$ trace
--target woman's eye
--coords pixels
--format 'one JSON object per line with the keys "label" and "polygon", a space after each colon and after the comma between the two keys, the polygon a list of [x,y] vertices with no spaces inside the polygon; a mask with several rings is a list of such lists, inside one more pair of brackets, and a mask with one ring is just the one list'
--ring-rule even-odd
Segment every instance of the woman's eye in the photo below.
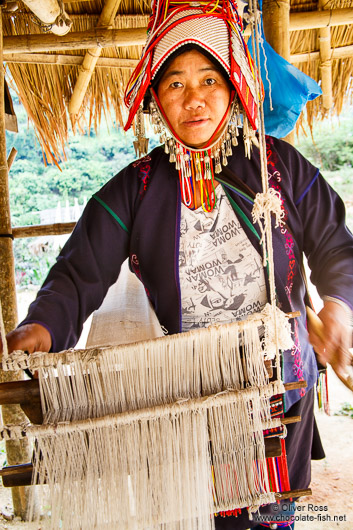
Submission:
{"label": "woman's eye", "polygon": [[171,83],[170,87],[173,88],[179,88],[183,86],[181,82],[176,81],[172,83]]}
{"label": "woman's eye", "polygon": [[216,80],[213,78],[208,78],[205,80],[205,84],[208,85],[212,85],[216,83]]}

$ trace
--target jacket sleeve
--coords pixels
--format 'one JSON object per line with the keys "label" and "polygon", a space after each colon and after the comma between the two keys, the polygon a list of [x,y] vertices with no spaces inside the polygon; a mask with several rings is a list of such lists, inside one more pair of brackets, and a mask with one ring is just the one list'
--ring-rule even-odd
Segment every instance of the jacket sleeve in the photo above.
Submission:
{"label": "jacket sleeve", "polygon": [[119,274],[121,265],[128,255],[130,235],[132,226],[134,203],[137,192],[137,185],[130,173],[126,169],[105,185],[88,203],[74,231],[62,250],[39,292],[35,301],[30,305],[27,317],[20,325],[32,322],[40,323],[50,331],[53,343],[52,350],[57,351],[74,346],[80,336],[84,322],[92,312],[100,306],[108,289],[116,280]]}
{"label": "jacket sleeve", "polygon": [[272,144],[275,148],[282,171],[283,182],[292,206],[289,222],[299,246],[304,252],[307,257],[311,273],[310,279],[317,289],[320,296],[330,296],[342,299],[352,310],[353,304],[353,237],[345,222],[345,208],[343,202],[336,192],[330,187],[318,170],[295,149],[287,143],[276,139],[272,139]]}
{"label": "jacket sleeve", "polygon": [[303,223],[304,237],[304,251],[308,259],[308,264],[311,270],[311,281],[317,288],[320,296],[332,296],[340,299],[353,308],[353,238],[345,222],[345,208],[342,200],[321,175],[318,171],[297,201],[297,207]]}

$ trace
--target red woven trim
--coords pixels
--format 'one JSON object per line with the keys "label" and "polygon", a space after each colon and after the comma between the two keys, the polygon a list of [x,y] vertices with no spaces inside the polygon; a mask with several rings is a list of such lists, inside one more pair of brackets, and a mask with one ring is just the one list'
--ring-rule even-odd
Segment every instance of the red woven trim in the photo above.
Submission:
{"label": "red woven trim", "polygon": [[[127,85],[128,88],[131,84],[131,80],[137,77],[139,72],[143,65],[145,58],[150,54],[149,64],[146,70],[150,68],[151,62],[152,52],[154,48],[163,37],[167,33],[176,26],[182,23],[192,19],[203,18],[217,18],[225,20],[225,17],[221,15],[200,13],[200,14],[187,15],[184,17],[177,20],[170,24],[149,43],[147,47],[144,51],[143,55],[134,71],[131,76]],[[124,103],[129,106],[131,98],[131,91],[128,93],[125,91]],[[171,13],[172,16],[183,9],[180,8]],[[190,9],[196,9],[191,7],[190,7]]]}
{"label": "red woven trim", "polygon": [[231,75],[230,79],[235,88],[249,120],[253,129],[256,130],[257,106],[255,102],[249,87],[243,74],[239,66],[236,62],[232,53],[231,55]]}

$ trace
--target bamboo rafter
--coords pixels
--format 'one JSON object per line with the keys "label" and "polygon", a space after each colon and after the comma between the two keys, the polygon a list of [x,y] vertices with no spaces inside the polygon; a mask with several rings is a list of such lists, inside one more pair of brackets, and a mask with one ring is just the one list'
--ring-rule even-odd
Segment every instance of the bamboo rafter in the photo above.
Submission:
{"label": "bamboo rafter", "polygon": [[[30,64],[65,65],[81,65],[84,59],[82,55],[53,54],[37,53],[33,54],[29,53],[24,53],[22,54],[5,54],[4,59],[5,63]],[[115,68],[134,68],[138,63],[138,59],[127,59],[115,58],[101,57],[97,60],[96,67]]]}
{"label": "bamboo rafter", "polygon": [[[72,100],[74,88],[77,84],[85,54],[90,50],[98,47],[95,36],[83,44],[82,37],[94,31],[104,4],[102,0],[92,0],[88,2],[65,2],[65,9],[73,22],[71,31],[68,35],[64,49],[59,49],[62,38],[56,37],[51,41],[49,52],[44,45],[50,35],[41,34],[40,28],[34,25],[21,3],[16,15],[4,14],[5,36],[13,39],[14,50],[5,49],[7,66],[34,125],[48,161],[65,157],[64,147],[67,140],[68,118],[68,103]],[[101,54],[93,71],[81,108],[78,129],[83,130],[93,125],[95,129],[99,128],[100,120],[110,116],[119,124],[124,122],[123,113],[122,94],[131,72],[141,54],[141,44],[120,46],[123,42],[114,40],[118,33],[106,39],[106,31],[116,31],[120,29],[133,35],[136,29],[142,30],[138,42],[144,43],[150,5],[139,0],[124,0],[118,8],[111,28],[102,29]],[[353,43],[353,0],[336,0],[329,2],[330,9],[324,13],[318,11],[318,0],[290,0],[290,60],[316,80],[320,80],[318,29],[310,29],[329,24],[331,29],[332,87],[335,111],[339,112],[345,97],[349,97],[348,82],[353,73],[352,47]],[[309,123],[315,115],[323,115],[323,106],[320,98],[308,106]],[[36,46],[43,46],[44,51],[33,53],[32,39],[36,39]],[[27,44],[22,49],[18,45],[26,41],[27,37],[22,36],[29,33]],[[71,39],[76,34],[78,39]]]}
{"label": "bamboo rafter", "polygon": [[[332,106],[333,102],[332,89],[332,61],[331,38],[331,30],[329,26],[327,26],[319,29],[320,64],[320,72],[322,84],[321,83],[322,91],[322,102],[324,109],[329,110]],[[323,10],[329,10],[326,0],[319,0],[319,8]]]}
{"label": "bamboo rafter", "polygon": [[[20,35],[4,37],[4,53],[44,52],[49,51],[82,49],[111,47],[115,46],[120,47],[126,47],[145,44],[147,27],[142,28],[133,28],[125,30],[119,30],[96,28],[82,32],[73,32],[61,37],[54,35],[41,34],[35,35]],[[323,28],[327,26],[337,26],[351,24],[353,23],[353,9],[337,9],[327,13],[322,11],[312,12],[314,16],[309,12],[292,14],[290,18],[289,31],[297,31],[307,29]]]}
{"label": "bamboo rafter", "polygon": [[[85,54],[69,105],[69,113],[72,121],[76,121],[76,116],[80,109],[95,67],[102,51],[102,47],[95,47]],[[106,1],[98,22],[98,27],[102,27],[111,26],[114,20],[116,13],[121,2],[121,0],[106,0]]]}

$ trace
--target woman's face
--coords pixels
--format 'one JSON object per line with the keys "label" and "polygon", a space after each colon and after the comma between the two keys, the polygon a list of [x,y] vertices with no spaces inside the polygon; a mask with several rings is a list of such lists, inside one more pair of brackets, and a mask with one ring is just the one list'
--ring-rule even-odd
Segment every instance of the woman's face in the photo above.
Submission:
{"label": "woman's face", "polygon": [[[211,62],[200,52],[193,50],[180,55],[173,60],[165,72],[159,84],[157,94],[162,107],[175,133],[185,145],[196,148],[204,147],[210,139],[220,123],[228,108],[230,99],[230,89],[226,80]],[[222,127],[213,140],[215,140],[224,132]]]}

